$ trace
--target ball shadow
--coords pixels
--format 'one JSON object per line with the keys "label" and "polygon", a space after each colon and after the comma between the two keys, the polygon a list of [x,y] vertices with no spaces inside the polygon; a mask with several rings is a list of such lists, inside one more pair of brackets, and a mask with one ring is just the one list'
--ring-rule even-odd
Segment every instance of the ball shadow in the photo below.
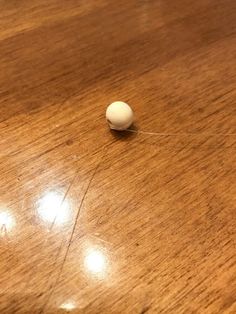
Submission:
{"label": "ball shadow", "polygon": [[134,124],[132,124],[127,130],[121,131],[111,129],[110,131],[114,138],[116,138],[117,140],[128,141],[126,140],[131,140],[137,136],[138,134],[138,127]]}

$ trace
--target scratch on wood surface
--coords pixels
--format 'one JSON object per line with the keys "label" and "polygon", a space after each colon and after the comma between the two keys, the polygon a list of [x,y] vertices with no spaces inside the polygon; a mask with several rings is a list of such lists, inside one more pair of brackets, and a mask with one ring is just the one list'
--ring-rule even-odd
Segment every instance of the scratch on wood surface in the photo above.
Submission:
{"label": "scratch on wood surface", "polygon": [[144,314],[148,312],[150,308],[150,306],[144,306],[140,313],[140,314]]}
{"label": "scratch on wood surface", "polygon": [[[93,181],[102,162],[107,152],[108,148],[109,147],[104,147],[104,151],[96,167],[95,168],[93,173],[90,179],[82,199],[79,207],[77,213],[75,220],[70,237],[68,242],[66,251],[63,260],[59,269],[59,272],[54,284],[52,287],[48,297],[40,312],[40,313],[44,313],[45,310],[49,301],[50,301],[52,295],[60,279],[63,268],[69,252],[73,237],[76,227],[81,211],[83,204],[92,182]],[[72,181],[64,198],[64,200],[74,182],[77,175],[77,173],[76,173],[73,180]]]}

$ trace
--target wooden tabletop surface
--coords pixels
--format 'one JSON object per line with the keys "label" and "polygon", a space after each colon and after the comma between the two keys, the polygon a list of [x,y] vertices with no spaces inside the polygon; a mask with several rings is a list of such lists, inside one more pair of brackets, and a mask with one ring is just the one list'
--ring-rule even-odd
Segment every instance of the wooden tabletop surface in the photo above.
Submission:
{"label": "wooden tabletop surface", "polygon": [[[236,314],[236,0],[124,0],[116,1],[100,0],[82,1],[31,0],[0,0],[0,313],[72,313],[95,314],[193,313]],[[120,133],[110,132],[104,117],[106,106],[117,99],[130,103],[135,113],[135,123],[130,131]]]}

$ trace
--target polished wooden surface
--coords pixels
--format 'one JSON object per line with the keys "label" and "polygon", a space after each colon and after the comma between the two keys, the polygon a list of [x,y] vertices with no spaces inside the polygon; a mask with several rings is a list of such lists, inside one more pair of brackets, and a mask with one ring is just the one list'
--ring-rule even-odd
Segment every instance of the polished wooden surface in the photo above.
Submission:
{"label": "polished wooden surface", "polygon": [[[236,97],[236,0],[201,0],[197,1],[177,0],[122,0],[118,1],[98,0],[87,1],[23,0],[0,0],[0,253],[0,313],[136,313],[236,313]],[[108,129],[104,116],[106,106],[117,99],[130,103],[135,112],[134,132],[114,133]]]}

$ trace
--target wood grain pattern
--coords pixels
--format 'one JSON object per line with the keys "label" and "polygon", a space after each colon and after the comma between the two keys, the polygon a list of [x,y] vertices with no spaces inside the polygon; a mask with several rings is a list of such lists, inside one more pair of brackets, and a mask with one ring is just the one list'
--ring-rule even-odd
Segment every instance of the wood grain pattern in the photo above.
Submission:
{"label": "wood grain pattern", "polygon": [[[206,0],[114,1],[100,0],[84,1],[26,0],[18,1],[0,0],[0,254],[0,313],[128,313],[232,313],[236,313],[236,208],[236,87],[236,2],[231,0]],[[106,106],[114,100],[128,101],[134,109],[136,121],[133,132],[115,133],[107,128],[104,116]]]}

